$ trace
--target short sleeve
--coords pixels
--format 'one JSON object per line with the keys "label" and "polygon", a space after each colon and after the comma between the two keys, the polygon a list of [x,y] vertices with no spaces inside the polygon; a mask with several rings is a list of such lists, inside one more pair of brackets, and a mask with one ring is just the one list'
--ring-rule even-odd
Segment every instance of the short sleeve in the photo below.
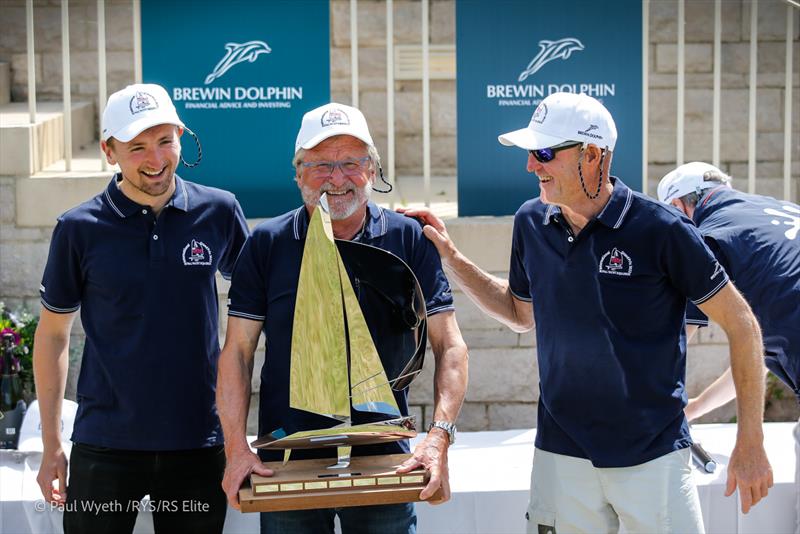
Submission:
{"label": "short sleeve", "polygon": [[524,259],[524,241],[521,234],[521,225],[516,216],[512,234],[512,241],[509,274],[509,288],[511,292],[517,299],[528,302],[532,301],[530,290],[530,281],[529,276],[526,270]]}
{"label": "short sleeve", "polygon": [[69,224],[60,218],[54,229],[51,240],[48,257],[40,287],[40,298],[44,307],[55,313],[70,313],[79,309],[83,290],[83,276],[81,268],[81,262],[74,238],[71,234]]}
{"label": "short sleeve", "polygon": [[693,304],[699,305],[711,298],[727,284],[729,279],[725,269],[705,243],[698,229],[693,225],[689,219],[682,216],[669,225],[666,245],[662,255],[667,274],[673,286],[683,293]]}
{"label": "short sleeve", "polygon": [[[729,276],[735,276],[735,273],[732,273],[729,267],[730,264],[727,259],[722,248],[717,241],[712,237],[707,235],[703,237],[706,244],[714,256]],[[687,304],[686,323],[690,325],[695,325],[701,327],[707,327],[709,323],[708,318],[694,303],[690,302]]]}
{"label": "short sleeve", "polygon": [[234,199],[229,237],[225,252],[219,264],[219,270],[225,279],[230,280],[235,263],[249,234],[246,220],[240,205],[237,200]]}
{"label": "short sleeve", "polygon": [[415,229],[414,258],[412,269],[420,284],[426,303],[427,315],[431,316],[442,312],[454,309],[452,293],[449,282],[443,270],[439,255],[433,244],[422,234],[421,230]]}
{"label": "short sleeve", "polygon": [[685,320],[686,324],[690,325],[694,325],[700,327],[707,327],[709,323],[708,317],[693,303],[691,301],[687,303],[686,317]]}
{"label": "short sleeve", "polygon": [[258,244],[261,234],[255,233],[246,239],[233,269],[229,294],[228,315],[259,321],[264,321],[266,317],[266,279],[265,266],[269,262],[268,251],[262,252],[263,244]]}

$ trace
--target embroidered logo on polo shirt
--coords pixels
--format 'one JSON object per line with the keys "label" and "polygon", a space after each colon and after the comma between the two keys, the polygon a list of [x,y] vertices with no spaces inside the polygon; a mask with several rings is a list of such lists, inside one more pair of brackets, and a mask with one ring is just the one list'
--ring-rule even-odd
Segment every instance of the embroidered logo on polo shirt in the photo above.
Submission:
{"label": "embroidered logo on polo shirt", "polygon": [[212,261],[212,254],[209,247],[204,243],[193,238],[190,243],[187,243],[183,249],[182,253],[183,265],[211,265]]}
{"label": "embroidered logo on polo shirt", "polygon": [[600,273],[624,276],[630,276],[632,272],[632,261],[629,255],[615,247],[610,251],[606,252],[602,257],[599,264],[599,271]]}

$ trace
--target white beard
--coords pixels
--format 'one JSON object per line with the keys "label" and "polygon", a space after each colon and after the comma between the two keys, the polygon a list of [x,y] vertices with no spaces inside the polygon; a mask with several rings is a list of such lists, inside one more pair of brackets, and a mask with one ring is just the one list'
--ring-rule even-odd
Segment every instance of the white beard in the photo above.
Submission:
{"label": "white beard", "polygon": [[[336,196],[328,194],[328,199],[329,213],[331,220],[343,220],[353,215],[357,210],[365,205],[371,197],[372,188],[370,182],[360,188],[350,182],[337,192],[348,191],[354,191],[353,195],[349,197],[350,201],[339,200]],[[321,189],[315,191],[304,185],[300,185],[301,195],[306,205],[317,206],[321,195],[335,189],[329,182],[319,188]]]}

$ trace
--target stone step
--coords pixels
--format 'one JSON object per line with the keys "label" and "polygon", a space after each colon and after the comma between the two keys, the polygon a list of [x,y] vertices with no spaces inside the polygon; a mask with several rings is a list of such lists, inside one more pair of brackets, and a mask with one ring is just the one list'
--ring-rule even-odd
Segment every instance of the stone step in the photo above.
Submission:
{"label": "stone step", "polygon": [[11,79],[10,64],[7,62],[0,62],[0,106],[10,102],[11,89]]}
{"label": "stone step", "polygon": [[[0,104],[0,175],[5,176],[28,177],[64,158],[63,113],[63,104],[59,102],[37,102],[37,122],[30,125],[27,103],[23,102]],[[95,121],[94,103],[77,101],[72,103],[72,139],[73,153],[94,143],[97,137]]]}
{"label": "stone step", "polygon": [[20,176],[16,178],[16,226],[21,227],[53,227],[57,217],[69,209],[93,197],[105,188],[112,174],[118,171],[118,166],[109,166],[107,170],[102,169],[98,142],[94,140],[84,147],[73,152],[72,171],[66,172],[63,158],[31,176]]}

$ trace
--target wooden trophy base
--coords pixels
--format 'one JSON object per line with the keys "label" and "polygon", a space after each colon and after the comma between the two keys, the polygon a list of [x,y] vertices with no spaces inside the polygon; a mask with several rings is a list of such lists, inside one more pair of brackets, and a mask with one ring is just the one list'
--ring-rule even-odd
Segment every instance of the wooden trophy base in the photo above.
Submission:
{"label": "wooden trophy base", "polygon": [[[410,454],[393,454],[372,456],[352,457],[349,469],[328,469],[334,460],[330,458],[292,461],[285,465],[281,462],[266,462],[266,466],[276,472],[271,478],[251,474],[251,486],[242,488],[239,493],[241,512],[267,512],[402,503],[419,501],[420,492],[427,484],[429,476],[425,470],[419,469],[400,475],[395,472],[401,463],[410,458]],[[429,499],[433,501],[441,498],[441,488]]]}

